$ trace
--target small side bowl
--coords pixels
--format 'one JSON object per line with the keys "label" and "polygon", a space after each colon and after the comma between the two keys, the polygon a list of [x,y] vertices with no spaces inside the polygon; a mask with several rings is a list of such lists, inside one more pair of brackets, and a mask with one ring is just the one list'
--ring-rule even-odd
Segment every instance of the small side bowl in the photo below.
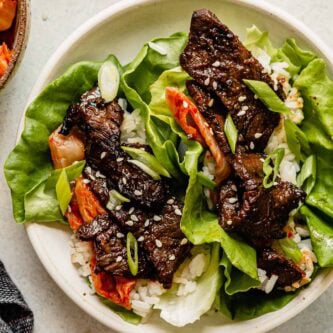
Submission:
{"label": "small side bowl", "polygon": [[0,77],[0,89],[3,88],[18,67],[21,60],[24,54],[28,40],[29,33],[30,29],[30,0],[18,0],[17,5],[17,10],[16,21],[14,29],[14,33],[13,52],[12,58],[5,73]]}

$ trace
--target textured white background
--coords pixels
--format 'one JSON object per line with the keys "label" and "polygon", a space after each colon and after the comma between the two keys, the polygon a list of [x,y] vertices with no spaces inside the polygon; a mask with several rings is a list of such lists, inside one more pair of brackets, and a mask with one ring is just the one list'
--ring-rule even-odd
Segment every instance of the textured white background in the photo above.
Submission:
{"label": "textured white background", "polygon": [[[13,147],[15,143],[16,132],[27,99],[33,85],[46,61],[62,41],[76,28],[87,19],[104,8],[116,2],[111,0],[32,0],[32,26],[29,45],[24,60],[15,77],[6,88],[0,92],[0,246],[0,258],[5,264],[7,269],[25,297],[35,314],[35,333],[80,333],[97,332],[104,333],[110,331],[80,310],[55,284],[48,275],[37,258],[29,242],[23,227],[15,224],[12,217],[10,197],[2,171],[5,158]],[[333,0],[270,0],[270,2],[284,9],[301,20],[319,35],[333,50]],[[333,332],[333,318],[332,314],[333,300],[333,286],[327,292],[301,314],[272,332],[303,333],[317,332],[324,333]]]}

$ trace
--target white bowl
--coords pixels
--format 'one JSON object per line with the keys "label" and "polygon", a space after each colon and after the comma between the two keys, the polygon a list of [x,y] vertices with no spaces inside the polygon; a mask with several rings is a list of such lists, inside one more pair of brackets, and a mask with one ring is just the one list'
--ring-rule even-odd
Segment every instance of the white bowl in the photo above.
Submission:
{"label": "white bowl", "polygon": [[[63,73],[66,68],[77,61],[103,59],[110,53],[116,54],[123,64],[130,61],[146,41],[157,36],[165,36],[178,31],[188,31],[192,12],[193,10],[205,7],[216,13],[231,29],[242,37],[246,28],[254,24],[265,30],[269,31],[273,42],[278,45],[288,37],[295,37],[301,45],[312,50],[325,59],[331,72],[333,64],[332,51],[302,24],[284,12],[265,3],[254,0],[181,0],[175,1],[163,0],[122,1],[98,14],[79,28],[62,44],[48,62],[33,89],[29,102],[52,80]],[[194,324],[179,330],[167,324],[155,316],[147,323],[136,326],[128,324],[106,307],[94,296],[90,295],[88,287],[71,263],[68,243],[70,235],[68,228],[54,224],[27,224],[27,231],[31,242],[43,265],[62,290],[79,306],[89,314],[107,326],[117,331],[124,332],[156,333],[163,332],[206,332],[213,333],[222,331],[231,333],[250,332],[263,332],[272,329],[296,315],[309,305],[327,289],[333,280],[333,270],[323,270],[309,287],[305,289],[291,302],[281,310],[247,321],[238,322],[225,319],[220,315],[205,316]]]}

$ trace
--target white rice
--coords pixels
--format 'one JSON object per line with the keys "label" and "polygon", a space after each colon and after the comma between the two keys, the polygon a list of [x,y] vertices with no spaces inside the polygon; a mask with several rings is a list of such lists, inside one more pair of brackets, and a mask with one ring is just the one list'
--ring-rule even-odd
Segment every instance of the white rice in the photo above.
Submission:
{"label": "white rice", "polygon": [[[125,102],[121,101],[120,104],[124,111],[124,118],[120,128],[121,132],[121,142],[123,143],[136,144],[134,143],[143,144],[147,144],[145,125],[140,113],[140,110],[136,109],[131,112],[131,113],[126,110],[127,104],[125,100]],[[120,99],[117,101],[121,100],[123,99]]]}
{"label": "white rice", "polygon": [[[191,258],[187,258],[174,275],[172,289],[175,289],[175,297],[182,297],[194,292],[197,286],[196,280],[203,274],[208,264],[206,257],[203,253],[199,253]],[[139,279],[136,284],[134,289],[131,291],[130,296],[132,307],[134,312],[139,315],[145,320],[150,316],[154,308],[154,305],[158,304],[161,295],[163,295],[167,290],[158,282],[149,280]]]}

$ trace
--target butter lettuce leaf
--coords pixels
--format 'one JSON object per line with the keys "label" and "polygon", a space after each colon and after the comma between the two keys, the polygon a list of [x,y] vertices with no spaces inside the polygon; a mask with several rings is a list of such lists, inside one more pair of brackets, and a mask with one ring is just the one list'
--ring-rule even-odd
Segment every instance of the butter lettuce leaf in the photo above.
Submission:
{"label": "butter lettuce leaf", "polygon": [[311,209],[305,205],[303,205],[300,210],[300,212],[305,219],[307,223],[310,232],[311,242],[315,253],[319,263],[320,267],[333,267],[333,221],[323,215],[316,213]]}
{"label": "butter lettuce leaf", "polygon": [[[16,221],[19,223],[25,222],[25,194],[50,176],[53,169],[49,152],[48,142],[48,138],[52,131],[59,126],[62,121],[68,107],[71,103],[76,102],[83,93],[94,85],[97,80],[97,75],[102,62],[79,62],[71,67],[61,76],[47,86],[28,108],[25,117],[25,123],[23,132],[17,145],[7,158],[4,168],[6,179],[11,190],[14,216]],[[48,216],[48,219],[57,212],[54,209]]]}
{"label": "butter lettuce leaf", "polygon": [[74,180],[80,176],[85,165],[85,161],[81,161],[70,166],[62,169],[53,170],[48,178],[35,186],[24,195],[25,216],[24,218],[25,222],[49,222],[56,221],[66,223],[60,209],[56,193],[56,184],[63,169],[67,173],[68,182]]}

